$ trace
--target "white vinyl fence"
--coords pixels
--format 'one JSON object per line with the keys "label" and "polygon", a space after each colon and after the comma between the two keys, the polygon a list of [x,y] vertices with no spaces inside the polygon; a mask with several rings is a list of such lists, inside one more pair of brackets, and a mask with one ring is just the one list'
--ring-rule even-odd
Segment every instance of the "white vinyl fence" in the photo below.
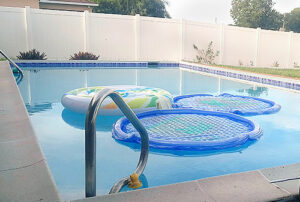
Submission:
{"label": "white vinyl fence", "polygon": [[118,61],[179,61],[183,60],[194,61],[196,56],[193,44],[197,45],[199,49],[207,49],[209,42],[213,41],[213,50],[221,52],[215,60],[216,64],[268,67],[277,66],[286,68],[300,65],[300,34],[289,32],[270,31],[266,30],[245,28],[215,24],[206,24],[187,20],[165,19],[148,17],[115,15],[83,12],[58,11],[27,8],[16,8],[0,7],[0,48],[13,58],[21,51],[29,50],[33,48],[46,53],[49,59],[66,60],[77,51],[88,51],[100,56],[101,60]]}

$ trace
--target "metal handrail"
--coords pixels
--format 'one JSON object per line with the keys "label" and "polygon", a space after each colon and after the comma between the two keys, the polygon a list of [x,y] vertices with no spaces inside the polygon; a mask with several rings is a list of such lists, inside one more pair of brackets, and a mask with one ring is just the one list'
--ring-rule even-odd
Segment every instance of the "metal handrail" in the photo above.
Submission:
{"label": "metal handrail", "polygon": [[[145,128],[130,108],[124,101],[120,94],[113,89],[105,88],[96,94],[92,99],[89,105],[86,117],[85,124],[85,185],[86,197],[92,197],[96,195],[96,118],[102,102],[109,96],[116,104],[136,129],[139,133],[141,138],[141,152],[138,164],[134,172],[140,176],[143,172],[147,162],[149,150],[149,141],[148,134]],[[109,193],[116,193],[120,191],[123,187],[129,183],[130,179],[129,177],[125,177],[114,184]]]}
{"label": "metal handrail", "polygon": [[19,73],[19,76],[16,80],[17,84],[21,83],[19,82],[22,81],[24,73],[23,75],[23,72],[17,64],[13,61],[1,50],[0,51],[0,55],[1,53],[4,57],[5,58],[17,69]]}

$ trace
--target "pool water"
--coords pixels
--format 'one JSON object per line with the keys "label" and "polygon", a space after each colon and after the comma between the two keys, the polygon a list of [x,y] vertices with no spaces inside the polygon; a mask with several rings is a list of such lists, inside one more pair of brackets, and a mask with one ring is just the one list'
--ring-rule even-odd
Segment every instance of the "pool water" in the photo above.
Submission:
{"label": "pool water", "polygon": [[[195,152],[151,149],[147,166],[142,177],[143,187],[151,187],[181,182],[203,178],[295,163],[299,163],[300,149],[300,94],[242,83],[211,76],[207,76],[178,69],[93,69],[87,70],[71,69],[45,70],[33,69],[24,71],[24,78],[19,87],[35,130],[59,191],[63,200],[75,199],[84,197],[85,176],[84,161],[84,126],[85,116],[65,110],[60,102],[62,95],[66,92],[76,88],[101,85],[141,85],[162,88],[168,91],[175,96],[184,94],[201,93],[208,93],[216,95],[222,93],[253,96],[273,100],[282,106],[281,110],[275,114],[247,117],[260,124],[264,132],[263,136],[257,141],[251,141],[239,147],[224,150]],[[139,157],[139,145],[114,141],[111,132],[113,123],[120,117],[99,117],[97,121],[97,195],[107,194],[114,183],[121,178],[129,175],[136,167]],[[126,187],[123,191],[129,190]]]}

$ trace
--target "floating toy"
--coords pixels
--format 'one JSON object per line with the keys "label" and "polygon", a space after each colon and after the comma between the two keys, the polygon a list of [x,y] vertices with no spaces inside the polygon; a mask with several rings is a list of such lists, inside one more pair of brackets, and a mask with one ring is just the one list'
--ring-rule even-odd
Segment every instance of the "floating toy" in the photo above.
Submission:
{"label": "floating toy", "polygon": [[[238,146],[243,144],[249,140],[257,140],[262,134],[262,130],[260,126],[254,122],[234,114],[218,112],[197,110],[193,109],[173,109],[171,110],[156,110],[137,114],[138,117],[147,130],[149,137],[149,146],[153,148],[177,150],[206,150],[221,149]],[[141,142],[139,134],[132,125],[127,118],[123,117],[117,121],[113,128],[113,138],[120,141],[139,143]]]}
{"label": "floating toy", "polygon": [[129,180],[128,186],[129,188],[136,189],[142,187],[142,183],[139,179],[139,175],[135,173],[133,173],[130,177],[130,182]]}
{"label": "floating toy", "polygon": [[[168,109],[172,107],[172,103],[173,99],[171,94],[163,89],[141,86],[134,86],[129,85],[125,86],[102,86],[83,88],[73,90],[64,94],[61,100],[62,105],[66,108],[74,112],[82,113],[86,113],[90,102],[93,96],[100,91],[105,88],[111,88],[115,90],[120,93],[126,103],[130,106],[133,111],[137,113],[142,112],[153,110],[158,108],[161,109]],[[104,115],[122,115],[122,113],[109,96],[102,104],[100,109],[101,111],[100,113]]]}
{"label": "floating toy", "polygon": [[259,98],[252,97],[246,96],[238,96],[225,93],[218,96],[214,96],[209,94],[202,94],[186,95],[175,97],[173,107],[176,108],[190,108],[202,110],[225,112],[248,116],[265,114],[269,114],[277,112],[280,110],[281,106],[272,101],[267,100]]}

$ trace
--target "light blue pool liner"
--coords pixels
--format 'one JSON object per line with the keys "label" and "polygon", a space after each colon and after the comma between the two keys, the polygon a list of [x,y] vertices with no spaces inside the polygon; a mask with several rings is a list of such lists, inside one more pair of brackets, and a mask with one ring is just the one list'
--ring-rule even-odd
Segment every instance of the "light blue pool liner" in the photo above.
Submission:
{"label": "light blue pool liner", "polygon": [[174,102],[173,107],[176,108],[191,108],[195,109],[212,111],[225,112],[232,113],[240,115],[249,116],[267,114],[275,113],[282,109],[280,105],[272,101],[264,99],[246,96],[241,96],[233,95],[226,93],[224,93],[218,96],[214,96],[210,94],[197,94],[178,96],[174,98]]}
{"label": "light blue pool liner", "polygon": [[[254,122],[239,116],[233,114],[227,113],[189,109],[175,109],[171,110],[156,110],[137,114],[137,116],[145,127],[148,132],[149,138],[149,146],[152,148],[178,150],[208,150],[221,149],[239,146],[250,140],[256,140],[263,134],[260,126]],[[140,143],[140,136],[126,117],[125,117],[118,120],[115,124],[112,131],[113,136],[116,140],[128,142]]]}

